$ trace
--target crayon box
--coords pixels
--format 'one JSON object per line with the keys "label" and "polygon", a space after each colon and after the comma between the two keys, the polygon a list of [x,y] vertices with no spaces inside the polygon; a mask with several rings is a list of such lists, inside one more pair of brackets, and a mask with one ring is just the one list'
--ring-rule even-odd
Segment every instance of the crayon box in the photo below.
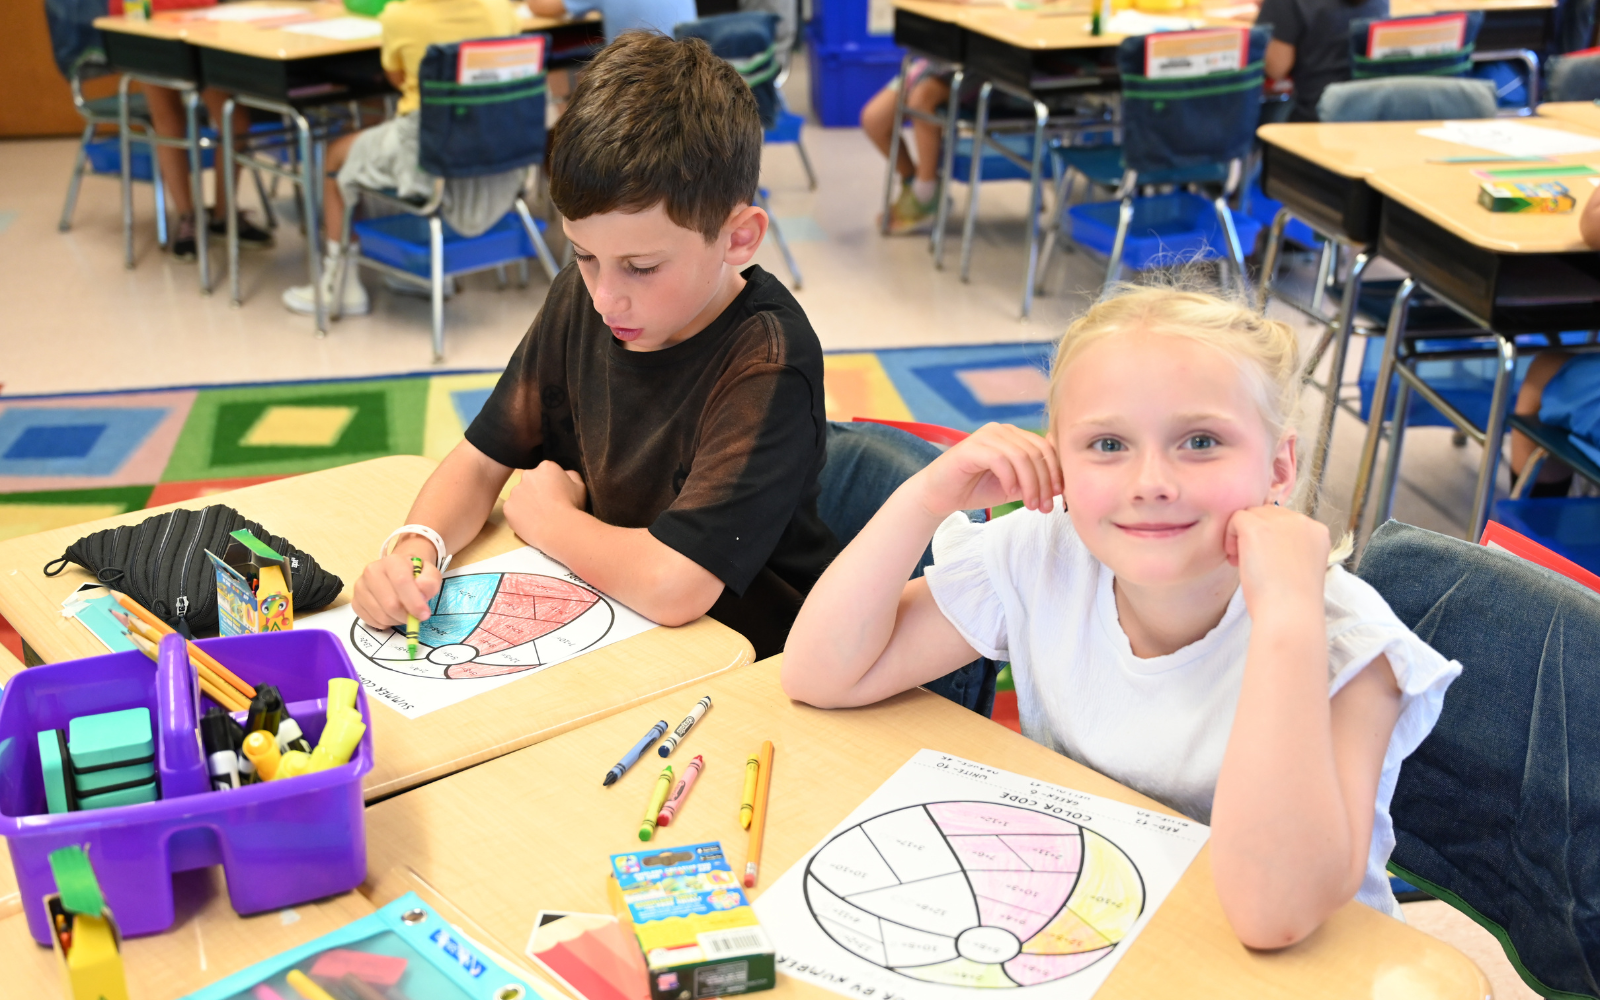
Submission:
{"label": "crayon box", "polygon": [[1478,200],[1481,206],[1492,212],[1559,214],[1572,212],[1576,205],[1576,200],[1565,185],[1559,182],[1525,183],[1485,179],[1481,184]]}
{"label": "crayon box", "polygon": [[726,859],[719,841],[612,856],[608,889],[616,916],[634,935],[644,955],[652,1000],[696,1000],[768,990],[775,985],[775,953]]}
{"label": "crayon box", "polygon": [[293,584],[290,562],[256,538],[246,528],[231,532],[231,539],[221,559],[207,549],[206,554],[216,570],[219,632],[222,636],[246,635],[293,629]]}

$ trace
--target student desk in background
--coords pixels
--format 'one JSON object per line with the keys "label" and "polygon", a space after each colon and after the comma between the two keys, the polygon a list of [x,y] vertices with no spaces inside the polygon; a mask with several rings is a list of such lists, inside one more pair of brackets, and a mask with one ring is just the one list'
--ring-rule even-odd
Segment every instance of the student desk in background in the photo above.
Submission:
{"label": "student desk in background", "polygon": [[[746,757],[768,738],[777,746],[758,897],[920,748],[932,748],[1057,784],[1164,812],[1165,807],[1025,738],[925,691],[911,691],[861,710],[821,711],[790,702],[779,689],[777,657],[735,673],[670,695],[379,804],[368,809],[369,876],[364,890],[378,906],[425,882],[471,920],[466,926],[500,951],[521,955],[539,909],[610,913],[605,890],[609,854],[641,849],[636,833],[650,785],[662,768],[658,757],[643,758],[615,786],[601,788],[601,776],[655,721],[680,719],[698,696],[711,694],[715,705],[672,756],[676,764],[704,754],[706,768],[675,823],[655,836],[652,848],[719,839],[736,871],[746,856],[747,835],[736,822]],[[1399,996],[1483,1000],[1489,984],[1470,960],[1444,943],[1353,901],[1339,910],[1308,941],[1279,953],[1251,952],[1240,944],[1224,917],[1214,887],[1207,848],[1203,850],[1100,991],[1097,1000],[1183,995],[1185,1000]],[[774,997],[830,998],[837,995],[781,975]]]}
{"label": "student desk in background", "polygon": [[[229,904],[220,867],[178,874],[176,896],[178,917],[173,927],[164,934],[125,939],[121,948],[129,1000],[173,1000],[375,912],[371,904],[356,892],[294,907],[291,911],[274,911],[241,919]],[[54,952],[33,942],[20,907],[6,908],[6,897],[0,892],[0,994],[34,1000],[62,997],[62,978]],[[9,879],[11,867],[0,846],[0,860]]]}
{"label": "student desk in background", "polygon": [[1523,62],[1529,71],[1527,79],[1529,107],[1537,105],[1539,98],[1539,73],[1542,61],[1550,52],[1555,30],[1556,0],[1391,0],[1390,17],[1403,17],[1463,11],[1483,11],[1484,17],[1472,57],[1474,63],[1514,60]]}
{"label": "student desk in background", "polygon": [[1549,102],[1539,105],[1537,112],[1538,117],[1552,120],[1557,123],[1576,125],[1588,130],[1600,132],[1600,105],[1593,101],[1573,101],[1569,102]]}
{"label": "student desk in background", "polygon": [[[363,786],[369,800],[391,795],[426,781],[473,765],[752,661],[753,649],[745,638],[708,617],[679,628],[657,628],[412,721],[370,698],[376,764]],[[347,603],[355,580],[391,530],[405,522],[406,510],[437,463],[418,456],[393,456],[280,480],[176,505],[194,509],[223,502],[306,550],[346,584],[335,605]],[[160,507],[0,542],[0,610],[38,656],[48,663],[102,654],[106,651],[81,624],[59,616],[60,602],[91,576],[75,565],[51,579],[40,568],[80,537],[117,524],[132,524],[172,507]],[[458,568],[521,546],[497,510],[482,533],[454,558]]]}

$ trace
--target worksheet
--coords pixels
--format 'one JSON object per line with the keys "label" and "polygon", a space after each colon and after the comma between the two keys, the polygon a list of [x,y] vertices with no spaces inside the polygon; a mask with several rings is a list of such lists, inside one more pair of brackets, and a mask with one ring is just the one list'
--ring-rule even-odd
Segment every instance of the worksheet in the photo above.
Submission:
{"label": "worksheet", "polygon": [[1196,856],[1210,832],[1201,824],[1046,783],[932,750],[921,750],[753,904],[764,928],[777,946],[779,971],[851,997],[902,1000],[973,1000],[974,990],[1001,989],[1056,1000],[1085,1000],[1097,990]]}
{"label": "worksheet", "polygon": [[373,628],[360,621],[349,604],[295,621],[296,629],[321,628],[340,635],[368,694],[412,719],[487,692],[541,670],[656,627],[654,623],[603,594],[536,549],[525,547],[497,557],[447,571],[440,594],[432,601],[433,615],[419,625],[416,657],[412,658],[403,628]]}
{"label": "worksheet", "polygon": [[1551,127],[1542,127],[1498,119],[1481,121],[1447,121],[1438,126],[1418,130],[1417,134],[1508,156],[1540,157],[1600,152],[1600,139]]}

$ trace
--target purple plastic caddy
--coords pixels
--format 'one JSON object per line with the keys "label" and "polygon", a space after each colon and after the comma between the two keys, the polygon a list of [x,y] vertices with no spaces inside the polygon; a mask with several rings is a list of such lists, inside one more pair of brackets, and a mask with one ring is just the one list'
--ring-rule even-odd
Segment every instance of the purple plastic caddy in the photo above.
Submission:
{"label": "purple plastic caddy", "polygon": [[[163,642],[159,668],[140,652],[127,652],[32,668],[13,676],[0,694],[0,835],[6,836],[31,934],[42,945],[52,941],[42,899],[57,890],[46,857],[62,845],[86,845],[101,886],[125,936],[168,930],[174,920],[172,873],[222,864],[233,909],[244,915],[281,908],[354,889],[366,877],[362,778],[373,766],[370,720],[363,691],[356,704],[369,727],[349,764],[321,772],[220,792],[211,792],[193,719],[211,700],[196,701],[182,644],[170,636]],[[47,813],[36,733],[66,727],[73,717],[136,707],[151,709],[163,799],[150,803],[61,814]],[[360,681],[338,639],[331,632],[308,630],[204,640],[199,644],[250,684],[275,684],[308,740],[316,743],[325,725],[327,682],[336,676]]]}

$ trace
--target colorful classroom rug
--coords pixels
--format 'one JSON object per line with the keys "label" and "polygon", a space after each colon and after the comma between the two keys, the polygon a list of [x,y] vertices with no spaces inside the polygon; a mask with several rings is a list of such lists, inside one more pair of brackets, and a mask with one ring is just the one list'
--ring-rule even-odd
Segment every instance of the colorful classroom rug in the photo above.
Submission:
{"label": "colorful classroom rug", "polygon": [[[416,374],[351,380],[256,384],[49,396],[0,396],[0,540],[172,502],[223,493],[239,487],[387,455],[418,454],[439,460],[453,448],[497,381],[497,370]],[[970,431],[991,420],[1037,429],[1042,425],[1051,343],[1029,343],[836,353],[825,356],[826,409],[830,419],[848,420],[856,416],[925,422]],[[0,628],[0,639],[16,652],[15,635]]]}

